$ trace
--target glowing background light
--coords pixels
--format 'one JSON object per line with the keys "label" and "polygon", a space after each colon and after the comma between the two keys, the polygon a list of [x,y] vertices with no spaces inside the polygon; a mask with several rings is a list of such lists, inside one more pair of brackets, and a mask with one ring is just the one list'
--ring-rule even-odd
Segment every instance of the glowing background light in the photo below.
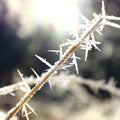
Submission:
{"label": "glowing background light", "polygon": [[[49,24],[51,26],[56,30],[59,31],[66,31],[71,29],[75,27],[76,26],[77,26],[79,18],[78,1],[79,0],[35,0],[34,4],[34,8],[37,22],[44,27],[46,26],[47,28]],[[47,23],[47,26],[46,25]]]}
{"label": "glowing background light", "polygon": [[[75,27],[79,25],[80,16],[79,15],[80,11],[82,13],[86,13],[88,14],[91,10],[89,6],[91,0],[88,1],[87,0],[30,0],[32,1],[26,0],[6,0],[6,4],[8,11],[6,19],[8,23],[12,26],[17,29],[17,33],[20,37],[24,38],[35,33],[33,32],[39,32],[38,29],[39,28],[44,31],[54,33],[52,34],[57,33],[57,35],[61,35],[62,32],[64,35],[69,32],[77,28]],[[86,1],[87,1],[88,6],[85,5]],[[85,8],[89,8],[89,10],[87,9]]]}

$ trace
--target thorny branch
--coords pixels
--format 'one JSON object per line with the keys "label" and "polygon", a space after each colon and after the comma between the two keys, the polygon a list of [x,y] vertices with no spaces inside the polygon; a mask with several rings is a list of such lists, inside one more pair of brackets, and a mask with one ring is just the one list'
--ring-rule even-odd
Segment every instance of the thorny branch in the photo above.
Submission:
{"label": "thorny branch", "polygon": [[103,19],[101,18],[98,20],[97,20],[95,24],[92,25],[94,26],[90,26],[92,27],[88,30],[86,32],[83,36],[79,41],[79,42],[76,43],[71,46],[66,52],[63,56],[60,61],[56,62],[58,63],[56,64],[49,70],[48,71],[45,75],[41,78],[39,83],[34,86],[36,87],[33,87],[33,89],[27,93],[25,95],[17,104],[13,109],[11,109],[6,120],[10,120],[22,107],[25,103],[27,103],[30,98],[46,83],[48,81],[49,77],[51,77],[54,73],[61,65],[65,63],[66,60],[67,62],[67,60],[78,46],[84,41],[87,36],[95,30],[98,25],[99,27],[99,25]]}
{"label": "thorny branch", "polygon": [[[108,25],[116,28],[120,28],[120,25],[117,24],[110,21],[111,20],[120,20],[120,18],[112,16],[107,16],[105,12],[104,2],[102,0],[102,13],[103,14],[99,15],[94,14],[94,19],[90,21],[86,19],[85,23],[83,24],[81,28],[82,32],[80,36],[75,36],[75,38],[72,42],[71,40],[70,46],[68,46],[68,50],[65,52],[62,51],[62,47],[60,51],[61,56],[60,55],[60,60],[59,60],[52,66],[49,64],[46,65],[50,65],[50,69],[40,78],[41,77],[38,77],[39,81],[37,83],[32,89],[27,91],[24,96],[16,105],[13,109],[10,110],[6,119],[7,120],[9,120],[21,109],[40,88],[51,78],[51,76],[57,73],[57,70],[62,69],[64,69],[61,67],[65,67],[63,65],[65,64],[67,60],[71,57],[74,52],[79,46],[83,48],[80,49],[84,49],[86,52],[85,56],[85,60],[87,59],[88,51],[92,49],[90,48],[93,46],[97,49],[98,49],[97,44],[100,44],[96,42],[94,38],[93,32],[96,31],[101,34],[102,28],[103,30],[104,25]],[[42,62],[46,63],[46,62],[43,58],[42,60],[41,58]],[[77,57],[74,55],[76,60]],[[73,35],[77,35],[79,34],[75,34]],[[89,39],[92,38],[92,40]],[[77,66],[76,63],[75,66]],[[63,53],[62,55],[61,52]],[[37,58],[37,55],[36,56]]]}

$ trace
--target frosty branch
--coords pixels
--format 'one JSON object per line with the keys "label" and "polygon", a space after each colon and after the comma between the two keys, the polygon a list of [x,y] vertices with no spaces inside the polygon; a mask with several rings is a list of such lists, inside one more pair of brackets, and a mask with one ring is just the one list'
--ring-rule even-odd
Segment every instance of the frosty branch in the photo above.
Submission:
{"label": "frosty branch", "polygon": [[[94,33],[96,31],[101,35],[103,34],[101,33],[105,25],[108,25],[116,28],[120,28],[120,25],[119,25],[115,23],[111,22],[111,20],[120,20],[120,18],[119,17],[111,16],[107,16],[105,12],[105,8],[103,0],[102,2],[102,13],[99,15],[95,14],[95,13],[93,14],[94,18],[91,21],[89,20],[81,14],[81,17],[83,21],[80,25],[80,26],[77,30],[73,31],[73,40],[68,40],[68,42],[64,44],[60,45],[60,51],[59,49],[60,59],[53,65],[52,65],[42,58],[37,55],[35,56],[39,59],[44,63],[50,67],[50,69],[41,77],[39,77],[40,76],[36,74],[34,70],[32,71],[37,75],[38,79],[38,81],[36,85],[31,89],[27,86],[28,90],[25,94],[23,98],[16,104],[16,106],[9,111],[8,115],[6,120],[10,120],[20,109],[24,107],[31,98],[47,81],[50,82],[50,79],[52,75],[56,74],[58,70],[64,69],[71,66],[71,65],[75,65],[76,71],[78,73],[77,59],[79,58],[75,55],[75,50],[80,47],[81,49],[85,50],[85,60],[87,60],[88,52],[90,50],[91,50],[93,46],[96,49],[100,51],[100,49],[96,46],[100,44],[100,42],[98,42],[95,40]],[[66,65],[66,61],[69,59],[72,59],[72,63],[67,63]],[[68,46],[68,48],[64,53],[63,49],[64,46]],[[79,32],[79,31],[81,31],[80,35]],[[55,52],[57,51],[52,51]]]}

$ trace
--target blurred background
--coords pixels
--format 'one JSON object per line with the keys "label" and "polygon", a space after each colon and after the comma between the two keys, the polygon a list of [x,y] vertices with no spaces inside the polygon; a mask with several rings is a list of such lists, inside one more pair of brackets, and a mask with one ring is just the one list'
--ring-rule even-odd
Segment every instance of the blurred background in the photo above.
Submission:
{"label": "blurred background", "polygon": [[[80,12],[89,19],[93,19],[92,14],[94,10],[97,14],[101,13],[101,0],[41,0],[0,0],[0,87],[2,87],[13,83],[14,78],[14,74],[17,74],[16,70],[20,69],[25,76],[29,76],[33,74],[30,68],[33,67],[37,72],[40,75],[48,68],[38,60],[35,56],[35,54],[47,59],[52,65],[59,57],[54,53],[50,53],[46,50],[59,50],[59,45],[66,42],[66,39],[70,38],[69,33],[75,28],[79,25],[80,18],[79,14]],[[86,78],[90,78],[96,80],[104,79],[106,83],[108,82],[111,77],[117,81],[115,86],[119,87],[120,85],[120,53],[119,54],[120,49],[119,44],[120,46],[120,30],[113,28],[109,27],[105,27],[103,31],[103,36],[97,38],[103,43],[99,46],[102,52],[97,51],[93,49],[89,52],[88,59],[85,63],[84,58],[84,51],[80,51],[76,54],[82,58],[78,63],[80,76]],[[106,14],[111,15],[120,16],[120,0],[105,0]],[[1,97],[0,102],[1,108],[7,106],[7,109],[9,109],[7,102],[3,107],[3,102],[6,98]],[[69,70],[72,72],[75,72],[74,68]]]}

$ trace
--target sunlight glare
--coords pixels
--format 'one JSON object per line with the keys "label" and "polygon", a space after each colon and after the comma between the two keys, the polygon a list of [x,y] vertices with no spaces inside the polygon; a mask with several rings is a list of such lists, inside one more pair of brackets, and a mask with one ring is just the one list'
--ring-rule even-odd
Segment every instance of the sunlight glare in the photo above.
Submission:
{"label": "sunlight glare", "polygon": [[43,27],[48,27],[48,25],[52,26],[56,31],[61,31],[61,32],[70,30],[75,27],[78,23],[79,12],[78,7],[78,0],[35,0],[35,12],[37,20],[37,22],[41,25],[42,23]]}

